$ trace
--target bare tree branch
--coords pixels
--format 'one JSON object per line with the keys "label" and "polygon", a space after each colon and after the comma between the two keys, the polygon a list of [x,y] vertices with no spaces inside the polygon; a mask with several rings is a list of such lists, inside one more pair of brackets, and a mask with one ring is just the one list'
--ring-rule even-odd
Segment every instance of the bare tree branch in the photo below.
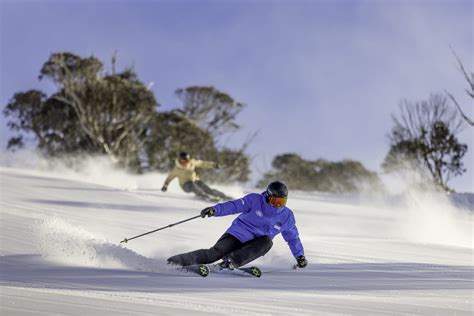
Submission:
{"label": "bare tree branch", "polygon": [[[469,76],[461,60],[456,53],[454,49],[450,46],[449,46],[458,64],[459,70],[462,74],[467,82],[471,90],[465,89],[466,93],[470,96],[470,98],[474,99],[474,73],[471,72],[471,76]],[[467,116],[463,111],[461,107],[458,103],[454,96],[445,90],[445,92],[452,101],[453,101],[464,120],[471,126],[474,126],[474,121]]]}
{"label": "bare tree branch", "polygon": [[474,126],[474,121],[469,118],[462,110],[456,99],[455,100],[454,96],[445,90],[445,92],[448,96],[453,102],[457,108],[463,118],[469,125]]}

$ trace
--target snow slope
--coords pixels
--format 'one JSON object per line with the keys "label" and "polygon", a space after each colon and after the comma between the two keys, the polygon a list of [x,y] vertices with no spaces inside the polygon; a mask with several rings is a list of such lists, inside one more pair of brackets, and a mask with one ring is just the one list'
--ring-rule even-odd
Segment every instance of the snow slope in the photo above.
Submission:
{"label": "snow slope", "polygon": [[[276,237],[271,251],[256,262],[265,274],[260,279],[219,274],[204,278],[176,271],[166,266],[166,258],[177,253],[211,246],[229,225],[234,217],[197,219],[120,245],[120,240],[194,216],[207,204],[181,192],[174,182],[166,194],[159,191],[164,175],[133,176],[105,168],[79,173],[65,169],[45,171],[1,167],[0,292],[0,315],[50,314],[95,315],[127,315],[144,314],[167,315],[316,315],[320,314],[383,315],[407,314],[444,315],[472,315],[474,286],[472,205],[466,204],[456,207],[445,197],[428,195],[407,195],[393,199],[290,192],[289,207],[294,210],[309,264],[306,269],[292,270],[293,258],[281,236]],[[234,187],[220,187],[237,197],[247,191]]]}

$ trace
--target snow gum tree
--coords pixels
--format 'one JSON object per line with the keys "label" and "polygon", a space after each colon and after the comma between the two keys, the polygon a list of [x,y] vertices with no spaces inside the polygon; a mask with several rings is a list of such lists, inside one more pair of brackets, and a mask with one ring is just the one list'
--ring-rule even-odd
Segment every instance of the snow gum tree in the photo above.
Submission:
{"label": "snow gum tree", "polygon": [[38,148],[48,155],[107,154],[114,161],[134,171],[155,170],[168,171],[172,166],[179,152],[184,151],[189,152],[193,157],[218,162],[220,169],[203,171],[203,179],[214,182],[246,181],[250,172],[248,158],[244,152],[248,143],[235,150],[217,144],[223,134],[234,132],[240,128],[236,122],[236,117],[243,108],[243,104],[235,101],[231,96],[213,87],[195,86],[177,90],[176,95],[183,102],[179,108],[166,112],[157,112],[159,105],[155,99],[154,94],[141,82],[133,69],[126,69],[120,72],[115,71],[115,54],[112,58],[112,71],[107,73],[102,62],[93,56],[83,57],[67,52],[60,52],[52,54],[42,67],[39,78],[53,83],[56,89],[50,96],[38,89],[15,93],[4,109],[4,115],[9,118],[8,127],[16,133],[9,141],[8,146],[12,150],[24,146],[26,142],[38,141]]}
{"label": "snow gum tree", "polygon": [[40,79],[49,79],[56,85],[57,91],[50,96],[36,90],[16,93],[4,109],[4,114],[10,118],[9,127],[20,134],[9,140],[9,147],[22,147],[25,134],[31,133],[39,139],[38,147],[46,153],[51,155],[77,152],[104,153],[127,166],[138,165],[141,142],[149,120],[157,105],[154,96],[138,79],[133,70],[128,69],[120,73],[104,74],[102,63],[94,57],[83,58],[67,52],[52,54],[41,69]]}
{"label": "snow gum tree", "polygon": [[212,87],[202,86],[194,86],[183,89],[176,90],[176,94],[183,104],[178,111],[197,125],[206,130],[213,136],[219,136],[225,133],[237,130],[239,126],[236,122],[236,117],[244,107],[244,104],[236,101],[229,95]]}
{"label": "snow gum tree", "polygon": [[346,160],[334,162],[323,159],[313,160],[307,160],[294,153],[285,153],[274,157],[272,164],[273,169],[269,172],[264,174],[263,178],[259,181],[258,186],[264,188],[270,182],[276,180],[280,180],[284,182],[292,189],[299,190],[329,192],[355,192],[367,189],[373,191],[382,189],[381,183],[376,173],[368,170],[359,162],[351,160]]}
{"label": "snow gum tree", "polygon": [[128,165],[133,160],[137,161],[143,134],[147,127],[147,123],[157,107],[157,103],[154,96],[138,78],[133,70],[127,69],[121,73],[103,74],[101,62],[94,57],[84,58],[68,53],[59,53],[51,55],[48,61],[42,66],[40,78],[48,78],[54,82],[60,91],[52,97],[58,101],[70,106],[74,111],[82,129],[89,138],[106,153]]}
{"label": "snow gum tree", "polygon": [[398,116],[392,115],[394,126],[389,136],[390,144],[390,149],[382,165],[383,169],[387,172],[399,171],[409,169],[413,169],[444,190],[450,190],[447,184],[452,177],[460,175],[466,171],[463,164],[462,159],[468,148],[466,144],[460,143],[456,136],[462,129],[463,121],[458,112],[449,104],[448,100],[444,95],[434,94],[427,100],[414,103],[405,99],[399,104],[400,112]]}

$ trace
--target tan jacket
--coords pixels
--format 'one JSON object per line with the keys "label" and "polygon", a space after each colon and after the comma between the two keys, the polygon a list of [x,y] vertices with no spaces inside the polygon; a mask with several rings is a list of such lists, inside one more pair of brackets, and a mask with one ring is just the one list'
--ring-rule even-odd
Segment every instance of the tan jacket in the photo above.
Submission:
{"label": "tan jacket", "polygon": [[178,159],[175,160],[175,166],[166,179],[163,186],[168,186],[171,181],[178,176],[180,186],[182,187],[186,182],[191,181],[195,181],[199,180],[199,178],[195,171],[196,168],[201,168],[208,169],[216,167],[216,163],[215,162],[199,160],[191,159],[188,164],[184,166],[179,163]]}

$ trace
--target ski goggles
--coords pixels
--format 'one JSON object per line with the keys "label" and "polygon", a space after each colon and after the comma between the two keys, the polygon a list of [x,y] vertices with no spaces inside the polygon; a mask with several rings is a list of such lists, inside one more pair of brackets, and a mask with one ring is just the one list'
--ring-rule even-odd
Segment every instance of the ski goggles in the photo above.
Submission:
{"label": "ski goggles", "polygon": [[183,165],[185,165],[189,163],[190,161],[191,160],[182,159],[178,159],[179,163]]}
{"label": "ski goggles", "polygon": [[281,207],[285,206],[287,201],[287,197],[281,197],[273,196],[269,196],[268,199],[268,203],[274,207],[278,208]]}

